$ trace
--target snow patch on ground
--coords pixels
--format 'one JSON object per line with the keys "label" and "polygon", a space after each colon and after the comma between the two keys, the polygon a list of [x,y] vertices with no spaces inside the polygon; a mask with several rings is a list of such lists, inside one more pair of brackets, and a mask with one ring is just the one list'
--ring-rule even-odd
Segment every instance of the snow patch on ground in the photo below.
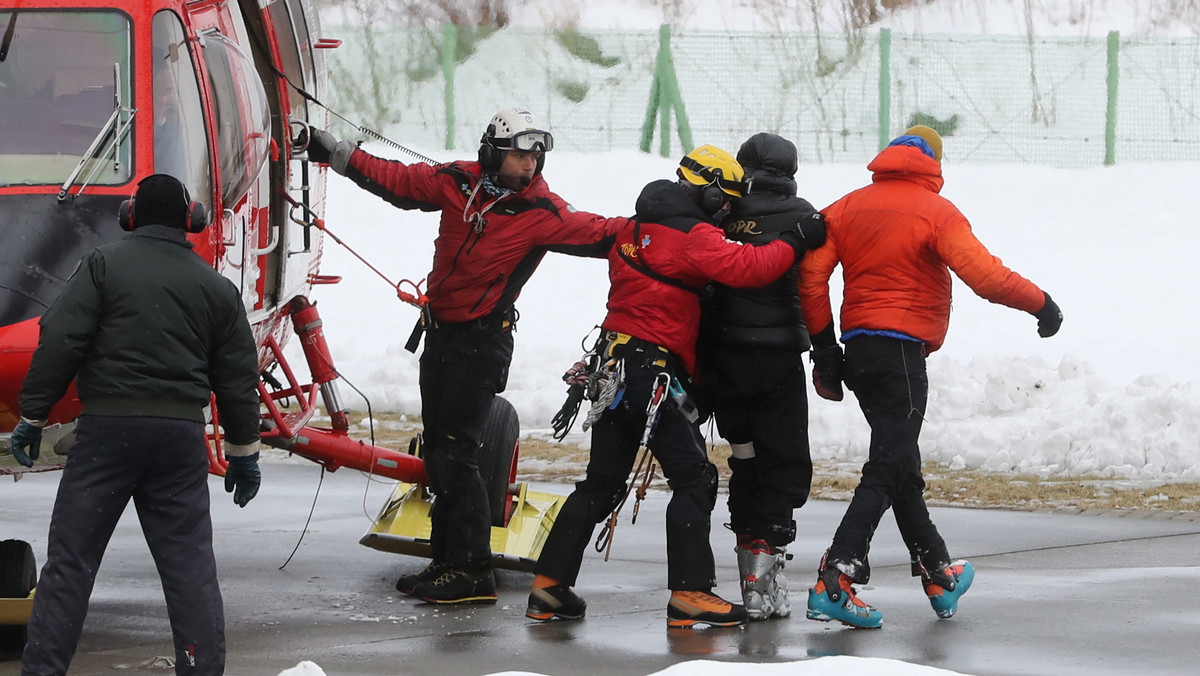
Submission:
{"label": "snow patch on ground", "polygon": [[[953,676],[961,673],[882,658],[863,658],[835,656],[803,661],[767,664],[736,664],[707,660],[696,660],[674,665],[649,676],[842,676],[846,674],[863,673],[879,676]],[[280,673],[279,676],[325,676],[325,672],[313,662],[304,661]],[[518,671],[495,672],[492,676],[553,676],[538,672]]]}

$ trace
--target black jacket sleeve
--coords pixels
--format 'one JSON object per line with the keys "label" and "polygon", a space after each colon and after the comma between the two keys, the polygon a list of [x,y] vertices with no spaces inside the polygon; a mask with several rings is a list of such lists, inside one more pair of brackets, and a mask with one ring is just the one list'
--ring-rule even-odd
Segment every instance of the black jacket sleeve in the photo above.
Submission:
{"label": "black jacket sleeve", "polygon": [[103,295],[101,289],[105,268],[103,254],[94,252],[83,259],[61,294],[51,305],[39,322],[41,335],[18,400],[22,416],[35,420],[46,420],[52,408],[64,394],[87,356],[98,329],[103,310]]}
{"label": "black jacket sleeve", "polygon": [[257,351],[244,309],[237,295],[236,288],[230,285],[230,290],[233,297],[230,311],[215,335],[210,360],[210,382],[227,440],[231,443],[243,445],[259,440],[258,422],[259,411]]}

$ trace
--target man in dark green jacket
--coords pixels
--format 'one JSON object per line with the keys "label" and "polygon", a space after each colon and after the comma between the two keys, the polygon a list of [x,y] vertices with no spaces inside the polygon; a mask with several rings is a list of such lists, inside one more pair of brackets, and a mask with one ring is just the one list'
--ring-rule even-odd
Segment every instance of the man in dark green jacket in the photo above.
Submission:
{"label": "man in dark green jacket", "polygon": [[142,179],[134,197],[122,209],[122,225],[133,233],[86,256],[61,293],[42,318],[40,339],[19,398],[22,418],[12,435],[13,455],[28,467],[38,457],[42,425],[73,379],[83,408],[61,480],[48,535],[47,558],[36,593],[22,665],[22,675],[66,674],[76,649],[96,575],[109,540],[126,505],[132,499],[163,584],[175,645],[177,674],[223,674],[225,663],[224,615],[212,545],[204,410],[214,393],[225,433],[226,488],[243,507],[258,491],[258,374],[256,348],[237,287],[192,251],[185,232],[200,232],[208,217],[177,179],[158,174]]}

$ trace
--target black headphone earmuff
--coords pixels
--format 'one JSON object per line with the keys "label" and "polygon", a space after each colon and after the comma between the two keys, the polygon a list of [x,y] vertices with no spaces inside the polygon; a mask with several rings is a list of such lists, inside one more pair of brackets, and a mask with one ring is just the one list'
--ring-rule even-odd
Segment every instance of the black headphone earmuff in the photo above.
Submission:
{"label": "black headphone earmuff", "polygon": [[123,231],[132,232],[136,227],[133,220],[133,196],[122,202],[119,208],[118,217],[118,222]]}
{"label": "black headphone earmuff", "polygon": [[491,139],[494,138],[496,129],[494,124],[489,124],[487,129],[481,139],[478,154],[478,160],[481,166],[485,171],[494,172],[499,171],[503,160],[503,152],[491,144]]}
{"label": "black headphone earmuff", "polygon": [[189,197],[189,202],[187,218],[185,225],[186,232],[193,234],[197,234],[203,232],[209,224],[209,215],[207,209],[202,203],[190,200]]}
{"label": "black headphone earmuff", "polygon": [[697,201],[699,206],[704,213],[711,216],[721,209],[729,197],[715,182],[702,187]]}
{"label": "black headphone earmuff", "polygon": [[[176,179],[183,193],[183,198],[187,203],[187,210],[184,230],[191,234],[197,234],[203,232],[209,224],[209,215],[207,209],[202,203],[191,200],[190,195],[186,187]],[[118,211],[118,223],[124,231],[130,232],[136,229],[137,225],[134,215],[134,207],[136,192],[135,187],[135,195],[122,202]],[[145,177],[138,184],[138,188],[150,177]]]}

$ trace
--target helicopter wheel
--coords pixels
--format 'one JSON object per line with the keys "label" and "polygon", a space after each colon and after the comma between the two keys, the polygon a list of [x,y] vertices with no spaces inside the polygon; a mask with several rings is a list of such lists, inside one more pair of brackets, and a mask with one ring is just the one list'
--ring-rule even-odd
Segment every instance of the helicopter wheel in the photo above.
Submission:
{"label": "helicopter wheel", "polygon": [[[12,539],[0,541],[0,598],[26,598],[36,585],[37,575],[36,560],[31,546],[25,541]],[[0,626],[0,654],[20,654],[26,642],[26,626]]]}
{"label": "helicopter wheel", "polygon": [[509,486],[516,478],[518,454],[519,419],[513,405],[498,395],[494,400],[483,431],[478,461],[479,470],[487,491],[493,526],[506,527],[513,508],[513,501],[509,493]]}

